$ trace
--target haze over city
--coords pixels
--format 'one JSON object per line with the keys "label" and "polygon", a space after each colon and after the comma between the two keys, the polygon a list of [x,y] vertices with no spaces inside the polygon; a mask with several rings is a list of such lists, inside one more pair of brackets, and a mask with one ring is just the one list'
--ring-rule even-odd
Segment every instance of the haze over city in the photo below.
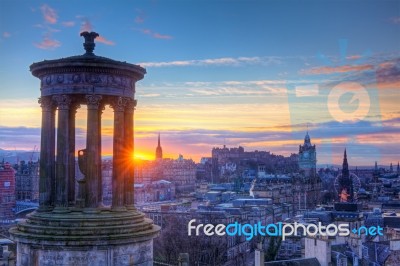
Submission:
{"label": "haze over city", "polygon": [[[318,164],[340,164],[345,146],[350,154],[350,165],[373,165],[375,160],[383,164],[397,163],[400,143],[399,75],[400,19],[398,1],[373,2],[367,1],[337,2],[297,1],[280,3],[276,1],[226,2],[141,1],[112,3],[107,1],[0,1],[0,48],[0,80],[2,96],[0,100],[0,148],[11,150],[31,150],[40,144],[41,110],[36,100],[40,95],[40,81],[29,73],[29,67],[33,62],[83,54],[81,31],[95,31],[100,33],[94,54],[140,65],[147,69],[147,75],[137,83],[136,94],[138,105],[135,114],[135,157],[145,159],[153,159],[159,131],[165,157],[177,158],[179,153],[197,161],[204,156],[209,156],[212,147],[229,146],[243,146],[247,150],[265,150],[284,155],[296,154],[307,129],[318,148]],[[103,116],[102,132],[103,136],[102,155],[110,155],[112,150],[113,111],[107,106]],[[86,105],[77,112],[77,150],[85,147],[86,125]],[[332,108],[332,89],[342,82],[349,82],[340,91],[348,91],[337,97]]]}

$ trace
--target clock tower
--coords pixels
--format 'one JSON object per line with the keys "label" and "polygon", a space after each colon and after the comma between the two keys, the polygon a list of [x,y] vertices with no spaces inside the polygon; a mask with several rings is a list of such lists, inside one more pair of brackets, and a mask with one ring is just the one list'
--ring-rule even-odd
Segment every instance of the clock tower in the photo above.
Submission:
{"label": "clock tower", "polygon": [[308,132],[307,132],[305,137],[304,139],[304,143],[303,145],[299,145],[299,166],[300,170],[303,170],[306,177],[315,177],[316,173],[316,149],[315,145],[312,145],[310,139]]}

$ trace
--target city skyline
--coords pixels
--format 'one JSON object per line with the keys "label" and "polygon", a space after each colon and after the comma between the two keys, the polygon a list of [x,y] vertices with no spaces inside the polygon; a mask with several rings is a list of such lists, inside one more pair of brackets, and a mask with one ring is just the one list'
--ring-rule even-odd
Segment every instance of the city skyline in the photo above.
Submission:
{"label": "city skyline", "polygon": [[[400,33],[399,1],[353,1],[348,3],[332,1],[323,4],[316,1],[296,2],[238,2],[210,1],[185,3],[181,1],[161,2],[154,1],[122,2],[118,5],[105,2],[79,2],[1,1],[0,45],[1,49],[0,76],[2,96],[0,100],[0,148],[32,150],[34,145],[40,146],[40,107],[38,103],[40,81],[31,75],[28,68],[32,63],[48,59],[55,59],[83,53],[81,30],[97,31],[100,35],[96,42],[95,54],[140,65],[148,69],[145,78],[137,83],[136,94],[138,104],[135,116],[135,148],[138,158],[153,159],[159,131],[165,157],[176,158],[180,153],[199,162],[200,157],[209,156],[212,147],[220,147],[225,144],[229,147],[242,146],[249,150],[265,150],[284,155],[296,154],[307,130],[317,148],[318,164],[340,164],[343,149],[347,148],[351,165],[371,165],[376,161],[386,165],[399,161],[400,134],[399,83],[400,63],[399,59]],[[112,149],[112,110],[107,106],[103,116],[103,155],[110,154]],[[85,147],[86,109],[84,105],[77,113],[77,150]],[[339,88],[339,92],[353,91],[356,96],[346,93],[337,96],[336,106],[330,106],[333,89],[342,82],[347,82],[346,88]],[[350,121],[342,118],[348,114]]]}

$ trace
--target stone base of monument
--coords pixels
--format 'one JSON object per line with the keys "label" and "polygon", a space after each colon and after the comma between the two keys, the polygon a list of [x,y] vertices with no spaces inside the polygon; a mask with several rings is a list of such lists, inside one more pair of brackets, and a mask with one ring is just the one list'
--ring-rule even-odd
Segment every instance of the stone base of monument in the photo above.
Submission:
{"label": "stone base of monument", "polygon": [[38,265],[54,266],[67,265],[87,265],[100,266],[139,265],[144,266],[153,265],[153,240],[158,234],[160,227],[153,224],[151,220],[144,217],[144,214],[137,211],[114,212],[106,209],[96,212],[87,213],[76,209],[72,209],[68,212],[40,212],[36,211],[27,216],[26,221],[21,222],[9,231],[17,244],[17,265],[25,266]]}

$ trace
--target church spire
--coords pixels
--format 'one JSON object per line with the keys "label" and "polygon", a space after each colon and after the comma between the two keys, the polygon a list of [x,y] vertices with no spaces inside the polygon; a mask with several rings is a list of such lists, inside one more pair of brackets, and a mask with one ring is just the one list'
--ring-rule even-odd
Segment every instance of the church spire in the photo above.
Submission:
{"label": "church spire", "polygon": [[342,173],[343,177],[348,177],[349,175],[349,168],[347,159],[347,155],[346,148],[344,151],[344,155],[342,169]]}
{"label": "church spire", "polygon": [[160,132],[158,135],[158,147],[157,145],[155,156],[156,160],[162,159],[163,155],[162,154],[162,149],[160,139]]}

